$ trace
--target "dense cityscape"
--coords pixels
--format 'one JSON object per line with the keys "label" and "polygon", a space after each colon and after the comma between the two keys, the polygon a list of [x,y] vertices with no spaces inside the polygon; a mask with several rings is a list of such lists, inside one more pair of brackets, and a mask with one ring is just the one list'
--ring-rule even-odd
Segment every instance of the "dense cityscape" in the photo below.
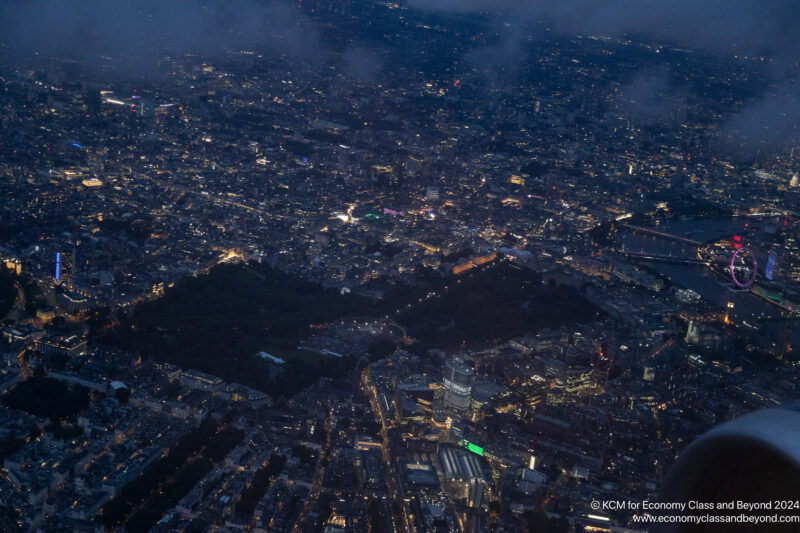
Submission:
{"label": "dense cityscape", "polygon": [[35,9],[0,7],[0,266],[0,531],[492,532],[647,531],[641,509],[593,507],[593,501],[655,501],[670,465],[697,436],[737,416],[797,400],[800,374],[800,164],[797,101],[775,96],[794,87],[798,64],[777,67],[782,57],[718,49],[627,32],[557,26],[539,12],[525,16],[476,0],[470,9],[426,8],[422,2],[280,0],[215,7],[213,1],[166,7],[135,1],[118,13],[86,17],[99,3],[40,17]]}

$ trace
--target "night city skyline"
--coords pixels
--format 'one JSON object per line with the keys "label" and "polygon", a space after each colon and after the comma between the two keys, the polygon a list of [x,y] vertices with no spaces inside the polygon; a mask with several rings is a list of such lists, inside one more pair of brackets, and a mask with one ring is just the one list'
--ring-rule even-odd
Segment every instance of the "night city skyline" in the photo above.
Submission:
{"label": "night city skyline", "polygon": [[0,1],[0,362],[0,531],[51,532],[521,533],[715,531],[800,531],[800,104],[800,6],[787,0],[630,1],[400,0],[86,0]]}

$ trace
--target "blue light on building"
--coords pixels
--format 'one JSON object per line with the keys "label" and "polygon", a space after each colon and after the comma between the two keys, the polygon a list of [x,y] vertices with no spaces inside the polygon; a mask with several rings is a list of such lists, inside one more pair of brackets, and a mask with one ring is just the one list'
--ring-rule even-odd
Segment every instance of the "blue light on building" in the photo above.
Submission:
{"label": "blue light on building", "polygon": [[55,272],[55,280],[58,281],[60,280],[61,270],[61,253],[57,251],[56,255]]}
{"label": "blue light on building", "polygon": [[776,259],[776,255],[774,251],[771,251],[769,254],[767,264],[765,268],[765,277],[769,280],[773,280],[774,274],[774,270]]}

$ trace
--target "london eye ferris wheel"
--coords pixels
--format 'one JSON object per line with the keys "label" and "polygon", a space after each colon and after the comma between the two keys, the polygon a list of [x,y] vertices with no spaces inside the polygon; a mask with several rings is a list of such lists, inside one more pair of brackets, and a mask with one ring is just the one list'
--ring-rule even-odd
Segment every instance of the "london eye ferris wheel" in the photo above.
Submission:
{"label": "london eye ferris wheel", "polygon": [[729,268],[730,274],[734,284],[743,289],[749,289],[755,281],[757,269],[757,262],[754,254],[748,247],[738,247],[735,251],[732,256]]}

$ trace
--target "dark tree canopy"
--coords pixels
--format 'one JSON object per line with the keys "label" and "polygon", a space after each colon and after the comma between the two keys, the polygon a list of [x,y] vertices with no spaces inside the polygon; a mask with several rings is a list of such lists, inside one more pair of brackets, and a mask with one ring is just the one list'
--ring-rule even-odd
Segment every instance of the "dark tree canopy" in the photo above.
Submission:
{"label": "dark tree canopy", "polygon": [[74,416],[89,406],[90,400],[88,388],[78,385],[67,385],[61,381],[47,377],[35,376],[30,379],[21,382],[12,388],[2,399],[3,404],[7,407],[24,411],[37,416],[48,418],[52,420],[62,420]]}

